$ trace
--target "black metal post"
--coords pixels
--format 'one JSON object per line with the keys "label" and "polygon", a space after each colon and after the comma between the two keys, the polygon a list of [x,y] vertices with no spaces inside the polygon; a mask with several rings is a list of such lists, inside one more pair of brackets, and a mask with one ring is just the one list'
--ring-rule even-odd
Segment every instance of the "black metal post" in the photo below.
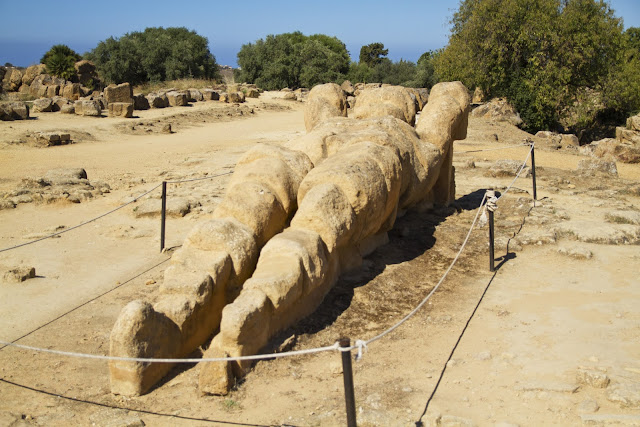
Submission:
{"label": "black metal post", "polygon": [[[347,427],[357,427],[356,418],[356,414],[354,390],[351,356],[351,351],[341,351],[343,374],[345,393],[345,397],[347,420]],[[344,348],[351,346],[349,338],[339,339],[339,345]]]}
{"label": "black metal post", "polygon": [[493,226],[493,209],[495,209],[495,201],[491,200],[496,194],[492,191],[487,191],[487,195],[490,201],[487,202],[487,210],[489,213],[489,271],[493,272],[496,271],[495,262],[495,246],[494,242],[495,238],[495,234]]}
{"label": "black metal post", "polygon": [[537,199],[536,175],[535,158],[535,146],[534,142],[531,142],[531,161],[532,175],[533,193],[534,205],[535,207],[535,202]]}
{"label": "black metal post", "polygon": [[163,180],[162,185],[162,196],[161,219],[161,224],[160,243],[161,249],[160,247],[161,253],[164,249],[165,245],[165,235],[166,213],[166,209],[167,187],[167,182]]}

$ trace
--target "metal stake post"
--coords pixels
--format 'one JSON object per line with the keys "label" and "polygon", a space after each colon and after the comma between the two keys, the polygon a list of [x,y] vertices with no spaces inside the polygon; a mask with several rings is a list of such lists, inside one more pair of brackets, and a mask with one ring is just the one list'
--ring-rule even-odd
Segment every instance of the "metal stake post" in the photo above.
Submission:
{"label": "metal stake post", "polygon": [[494,212],[496,199],[495,198],[495,191],[489,190],[487,192],[487,207],[489,223],[489,241],[490,273],[495,271],[494,236]]}
{"label": "metal stake post", "polygon": [[533,193],[534,205],[535,207],[535,202],[537,199],[536,175],[535,158],[535,144],[532,140],[531,145],[531,159],[532,177]]}
{"label": "metal stake post", "polygon": [[167,187],[167,182],[163,180],[162,185],[162,196],[161,219],[161,224],[160,243],[161,249],[160,247],[161,253],[164,249],[165,245],[165,235],[166,213],[166,209]]}
{"label": "metal stake post", "polygon": [[[351,351],[341,351],[343,374],[345,393],[345,397],[347,420],[347,427],[357,427],[353,378],[351,356]],[[351,346],[349,338],[339,339],[340,347],[346,348]]]}

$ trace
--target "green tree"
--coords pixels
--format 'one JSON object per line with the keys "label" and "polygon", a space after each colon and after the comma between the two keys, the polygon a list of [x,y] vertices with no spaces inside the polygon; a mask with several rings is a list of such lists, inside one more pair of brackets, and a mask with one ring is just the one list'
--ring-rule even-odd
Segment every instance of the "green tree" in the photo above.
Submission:
{"label": "green tree", "polygon": [[359,62],[367,65],[373,67],[380,64],[385,60],[389,61],[386,57],[388,53],[388,49],[385,49],[383,43],[376,42],[371,44],[362,46],[360,52],[359,58]]}
{"label": "green tree", "polygon": [[127,33],[119,39],[111,37],[101,42],[86,56],[94,62],[103,80],[112,83],[128,82],[132,84],[137,84],[149,81],[160,81],[192,77],[196,78],[215,79],[220,77],[217,64],[214,55],[209,51],[207,39],[183,27],[174,27],[168,28],[155,27],[147,28],[142,32]]}
{"label": "green tree", "polygon": [[73,80],[76,76],[75,63],[81,59],[81,56],[66,45],[62,44],[58,44],[51,47],[43,56],[40,61],[41,63],[45,64],[49,74],[69,80]]}
{"label": "green tree", "polygon": [[529,130],[549,128],[555,125],[584,88],[598,90],[618,64],[622,42],[622,24],[604,0],[462,0],[459,8],[453,17],[449,45],[434,59],[435,73],[443,80],[460,80],[470,88],[479,86],[490,96],[506,96],[515,104]]}
{"label": "green tree", "polygon": [[339,39],[321,34],[306,36],[299,32],[269,35],[264,40],[260,39],[255,42],[243,45],[237,56],[239,65],[242,70],[238,76],[239,80],[254,83],[267,90],[276,90],[284,88],[311,87],[317,84],[331,82],[342,82],[349,69],[349,55],[344,44]]}

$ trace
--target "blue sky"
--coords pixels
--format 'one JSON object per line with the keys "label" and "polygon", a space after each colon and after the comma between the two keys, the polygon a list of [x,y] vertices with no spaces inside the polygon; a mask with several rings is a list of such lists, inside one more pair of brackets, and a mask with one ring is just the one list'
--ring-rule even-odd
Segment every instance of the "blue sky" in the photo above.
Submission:
{"label": "blue sky", "polygon": [[[13,0],[0,0],[0,65],[8,62],[20,66],[27,66],[38,62],[42,55],[54,44],[65,44],[81,54],[92,49],[101,41],[111,36],[118,38],[128,32],[141,31],[148,27],[186,27],[208,38],[210,49],[220,64],[236,66],[236,55],[242,45],[273,34],[277,34],[299,30],[307,35],[321,33],[337,37],[345,43],[353,59],[357,60],[361,46],[375,42],[382,42],[389,51],[389,58],[395,61],[402,59],[416,61],[423,52],[446,46],[449,30],[448,22],[459,5],[459,0],[383,1],[324,0],[316,2],[281,0],[204,1],[198,0],[169,1],[163,0],[150,1],[116,0],[101,3],[70,1],[32,0],[26,3]],[[609,0],[617,15],[623,17],[625,28],[632,26],[640,27],[640,0]]]}

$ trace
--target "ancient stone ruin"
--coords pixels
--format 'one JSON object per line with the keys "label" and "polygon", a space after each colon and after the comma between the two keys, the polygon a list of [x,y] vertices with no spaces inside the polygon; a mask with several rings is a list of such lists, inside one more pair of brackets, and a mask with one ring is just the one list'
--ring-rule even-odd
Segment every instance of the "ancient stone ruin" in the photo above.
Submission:
{"label": "ancient stone ruin", "polygon": [[[305,112],[306,135],[282,145],[260,144],[246,153],[238,163],[225,196],[214,212],[214,219],[199,224],[190,232],[181,248],[175,252],[165,273],[157,302],[133,301],[123,308],[110,334],[110,354],[114,356],[156,358],[181,358],[190,354],[214,335],[204,357],[240,356],[258,354],[275,334],[316,310],[341,273],[359,266],[363,258],[388,241],[387,232],[393,227],[396,217],[411,207],[430,208],[434,203],[447,204],[454,199],[453,140],[465,139],[470,101],[467,89],[459,81],[435,85],[416,123],[416,98],[403,87],[384,87],[365,89],[366,95],[360,94],[352,117],[347,117],[347,102],[344,91],[334,83],[317,86],[309,94]],[[113,393],[132,396],[145,393],[172,368],[172,364],[110,361],[111,389]],[[251,363],[206,363],[201,369],[199,386],[202,393],[226,394],[236,378],[245,375]]]}

